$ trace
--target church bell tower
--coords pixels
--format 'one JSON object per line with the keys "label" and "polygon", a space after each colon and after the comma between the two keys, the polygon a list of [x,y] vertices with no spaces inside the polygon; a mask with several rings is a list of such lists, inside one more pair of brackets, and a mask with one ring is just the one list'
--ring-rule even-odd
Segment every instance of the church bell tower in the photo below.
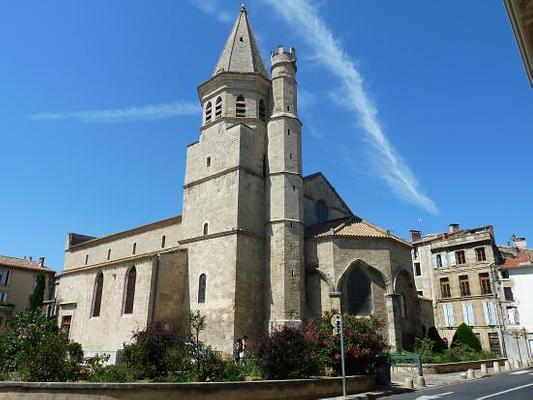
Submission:
{"label": "church bell tower", "polygon": [[267,134],[268,172],[266,182],[267,210],[266,230],[267,246],[267,279],[270,284],[270,298],[266,300],[270,329],[284,324],[301,323],[304,301],[304,228],[301,125],[297,115],[296,49],[280,47],[271,53],[272,89],[272,113],[267,124]]}

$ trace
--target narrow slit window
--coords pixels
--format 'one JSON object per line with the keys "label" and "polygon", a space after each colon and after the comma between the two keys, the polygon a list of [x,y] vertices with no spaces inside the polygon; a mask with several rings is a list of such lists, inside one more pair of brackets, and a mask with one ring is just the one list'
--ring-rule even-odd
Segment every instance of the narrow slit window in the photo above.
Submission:
{"label": "narrow slit window", "polygon": [[134,265],[128,272],[126,280],[126,289],[124,310],[124,314],[129,314],[133,313],[134,299],[135,295],[136,275],[136,269]]}
{"label": "narrow slit window", "polygon": [[206,297],[206,274],[201,274],[199,278],[198,295],[198,303],[205,303]]}
{"label": "narrow slit window", "polygon": [[206,166],[209,167],[210,167],[211,163],[211,157],[207,157],[206,162]]}
{"label": "narrow slit window", "polygon": [[259,116],[260,120],[265,121],[266,119],[266,110],[265,105],[263,100],[261,99],[259,102]]}
{"label": "narrow slit window", "polygon": [[132,255],[135,255],[136,254],[137,244],[138,243],[133,243],[132,248]]}
{"label": "narrow slit window", "polygon": [[208,235],[209,231],[209,227],[207,221],[205,224],[204,222],[203,229],[203,233],[204,237],[206,235]]}
{"label": "narrow slit window", "polygon": [[110,260],[111,256],[111,249],[108,249],[107,256],[107,260]]}
{"label": "narrow slit window", "polygon": [[241,95],[239,95],[236,100],[236,117],[242,118],[246,116],[246,105],[244,97]]}
{"label": "narrow slit window", "polygon": [[90,314],[94,317],[98,317],[100,314],[101,309],[101,305],[103,286],[103,273],[99,272],[96,277],[95,282],[94,294],[93,301],[93,307],[92,314]]}
{"label": "narrow slit window", "polygon": [[164,234],[161,239],[161,248],[165,248],[166,244],[166,237]]}
{"label": "narrow slit window", "polygon": [[205,117],[205,122],[206,124],[210,122],[211,122],[212,116],[212,104],[213,103],[209,102],[206,104]]}
{"label": "narrow slit window", "polygon": [[85,261],[85,265],[87,265],[89,261],[89,254],[86,254]]}
{"label": "narrow slit window", "polygon": [[223,98],[219,97],[216,99],[215,106],[215,119],[217,119],[221,117],[222,115],[222,99]]}

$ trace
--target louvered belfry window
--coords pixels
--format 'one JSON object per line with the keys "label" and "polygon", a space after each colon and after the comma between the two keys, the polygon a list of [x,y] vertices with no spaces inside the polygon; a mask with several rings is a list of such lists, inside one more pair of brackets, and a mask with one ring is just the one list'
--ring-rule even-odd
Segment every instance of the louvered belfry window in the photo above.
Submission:
{"label": "louvered belfry window", "polygon": [[246,115],[246,105],[244,97],[241,95],[239,95],[236,100],[236,117],[245,117]]}

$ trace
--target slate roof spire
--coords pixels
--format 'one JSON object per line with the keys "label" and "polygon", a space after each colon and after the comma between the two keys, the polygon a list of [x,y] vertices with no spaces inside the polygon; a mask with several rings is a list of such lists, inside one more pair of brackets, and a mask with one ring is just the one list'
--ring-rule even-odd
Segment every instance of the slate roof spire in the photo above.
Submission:
{"label": "slate roof spire", "polygon": [[268,76],[256,42],[248,18],[245,4],[241,4],[241,9],[221,55],[216,65],[213,75],[223,72],[231,72],[256,73],[268,79]]}

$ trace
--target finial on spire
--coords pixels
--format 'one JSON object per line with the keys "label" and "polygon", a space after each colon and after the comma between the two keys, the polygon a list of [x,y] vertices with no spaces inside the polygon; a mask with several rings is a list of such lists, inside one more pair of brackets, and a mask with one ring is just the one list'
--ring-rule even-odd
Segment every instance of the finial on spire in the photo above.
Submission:
{"label": "finial on spire", "polygon": [[246,12],[246,2],[247,1],[243,0],[241,6],[241,12]]}

